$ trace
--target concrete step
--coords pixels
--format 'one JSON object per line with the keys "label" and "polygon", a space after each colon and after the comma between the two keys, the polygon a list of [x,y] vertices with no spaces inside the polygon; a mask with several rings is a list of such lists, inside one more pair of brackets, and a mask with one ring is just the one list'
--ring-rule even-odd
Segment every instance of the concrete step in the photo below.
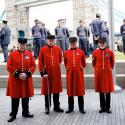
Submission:
{"label": "concrete step", "polygon": [[[87,64],[85,70],[84,68],[85,78],[85,87],[88,89],[93,89],[94,87],[94,79],[93,68],[91,62],[91,60],[87,60]],[[124,85],[125,79],[125,60],[121,60],[123,61],[116,61],[116,70],[117,84],[123,88],[125,88],[125,83]],[[6,63],[4,63],[0,62],[0,87],[6,87],[8,78],[8,74],[9,74],[6,69]],[[36,88],[40,88],[41,86],[41,77],[38,70],[38,63],[36,60],[37,67],[35,73],[33,74],[34,86]],[[66,87],[66,83],[65,68],[64,64],[62,62],[61,66],[62,80],[63,85],[64,89]]]}
{"label": "concrete step", "polygon": [[[94,74],[85,74],[85,88],[88,89],[93,89],[94,87]],[[117,85],[118,85],[123,88],[125,88],[125,74],[117,74],[116,77]],[[36,88],[40,88],[41,86],[41,76],[39,75],[33,75],[34,87]],[[8,75],[0,75],[0,88],[3,88],[7,86]],[[66,86],[66,75],[62,75],[62,83],[64,89]]]}
{"label": "concrete step", "polygon": [[[116,74],[125,74],[125,69],[124,71],[125,67],[125,60],[121,61],[116,61]],[[92,64],[90,60],[87,60],[87,63],[85,68],[84,71],[85,74],[93,74],[94,72],[93,73],[94,70],[92,66]],[[6,69],[6,63],[0,63],[0,75],[7,75],[8,73]],[[62,63],[61,66],[61,73],[64,74],[66,73],[64,63]],[[38,67],[38,63],[36,62],[37,65],[35,73],[34,72],[35,75],[39,75]]]}

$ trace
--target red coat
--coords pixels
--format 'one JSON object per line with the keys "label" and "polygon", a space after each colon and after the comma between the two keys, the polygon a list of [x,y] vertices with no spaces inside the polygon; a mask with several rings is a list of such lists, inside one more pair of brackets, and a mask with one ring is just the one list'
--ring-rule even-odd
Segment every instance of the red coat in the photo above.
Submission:
{"label": "red coat", "polygon": [[73,50],[70,49],[66,51],[65,50],[64,57],[64,61],[66,69],[66,74],[67,88],[67,92],[68,96],[83,96],[85,94],[84,83],[84,73],[83,68],[85,67],[86,63],[85,55],[83,51],[77,48]]}
{"label": "red coat", "polygon": [[112,51],[107,48],[103,50],[98,49],[93,52],[92,55],[92,60],[94,61],[92,61],[94,68],[95,80],[94,78],[95,86],[95,91],[97,92],[101,92],[108,93],[114,91],[114,87],[112,74],[112,70],[114,66],[114,55]]}
{"label": "red coat", "polygon": [[[49,85],[49,91],[50,89],[49,93],[57,93],[62,92],[62,85],[61,76],[60,65],[62,61],[62,53],[60,48],[56,46],[49,47],[47,44],[46,46],[41,48],[40,51],[38,61],[39,70],[40,72],[45,71],[47,72]],[[47,85],[47,81],[46,79],[42,77],[42,88],[41,90],[43,95],[49,94],[48,93]]]}
{"label": "red coat", "polygon": [[35,71],[36,67],[35,60],[34,62],[34,57],[33,57],[31,52],[27,51],[27,50],[23,52],[18,51],[20,50],[16,50],[10,54],[7,64],[7,69],[9,73],[9,77],[8,82],[7,91],[6,95],[9,96],[11,96],[13,98],[17,98],[32,97],[34,94],[33,84],[32,75],[30,76],[25,80],[20,80],[20,79],[15,77],[14,74],[15,71],[17,70],[23,73],[27,72],[28,71],[32,72],[33,73]]}

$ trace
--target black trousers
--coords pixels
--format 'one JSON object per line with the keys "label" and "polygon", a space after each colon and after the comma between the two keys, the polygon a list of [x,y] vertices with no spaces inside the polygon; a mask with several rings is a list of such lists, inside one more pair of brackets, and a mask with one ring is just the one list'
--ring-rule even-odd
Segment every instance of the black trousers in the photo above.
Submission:
{"label": "black trousers", "polygon": [[[12,116],[16,117],[18,110],[20,98],[11,98],[11,111],[10,116]],[[28,114],[29,112],[29,99],[27,96],[26,98],[22,98],[22,114]]]}
{"label": "black trousers", "polygon": [[[53,99],[54,109],[58,109],[60,105],[59,98],[59,93],[54,93],[53,95]],[[51,94],[49,94],[49,102],[48,101],[48,95],[45,95],[45,108],[49,108],[49,104],[50,102],[50,107],[51,105]]]}
{"label": "black trousers", "polygon": [[[68,109],[72,111],[74,110],[74,97],[72,96],[68,96]],[[78,96],[78,100],[79,110],[82,111],[84,110],[84,97],[82,96]]]}
{"label": "black trousers", "polygon": [[105,110],[109,110],[110,108],[110,101],[111,103],[110,99],[111,101],[110,97],[111,99],[110,94],[111,93],[105,93],[107,94],[103,93],[99,93],[100,101],[100,108]]}

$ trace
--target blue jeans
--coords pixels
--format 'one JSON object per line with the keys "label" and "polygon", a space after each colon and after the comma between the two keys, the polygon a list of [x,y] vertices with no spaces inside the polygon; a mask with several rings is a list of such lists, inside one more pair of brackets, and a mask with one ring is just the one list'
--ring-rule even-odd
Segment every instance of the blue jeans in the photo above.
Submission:
{"label": "blue jeans", "polygon": [[40,38],[34,38],[34,43],[33,41],[34,49],[34,57],[35,59],[38,58],[39,53],[41,45],[41,41]]}
{"label": "blue jeans", "polygon": [[95,40],[94,37],[93,35],[93,46],[95,51],[98,47],[98,40]]}
{"label": "blue jeans", "polygon": [[65,49],[66,51],[69,47],[69,38],[65,38]]}
{"label": "blue jeans", "polygon": [[125,55],[125,34],[123,35],[122,35],[123,47],[123,51]]}
{"label": "blue jeans", "polygon": [[89,56],[88,45],[88,39],[86,38],[80,38],[79,41],[79,48],[82,50],[84,50],[86,56]]}
{"label": "blue jeans", "polygon": [[45,39],[46,40],[42,39],[41,40],[40,47],[44,47],[43,46],[47,45],[47,40]]}
{"label": "blue jeans", "polygon": [[57,46],[59,46],[64,53],[65,50],[65,40],[63,39],[57,39],[56,42]]}
{"label": "blue jeans", "polygon": [[4,55],[4,62],[7,62],[8,58],[8,44],[5,44],[1,45],[2,50]]}

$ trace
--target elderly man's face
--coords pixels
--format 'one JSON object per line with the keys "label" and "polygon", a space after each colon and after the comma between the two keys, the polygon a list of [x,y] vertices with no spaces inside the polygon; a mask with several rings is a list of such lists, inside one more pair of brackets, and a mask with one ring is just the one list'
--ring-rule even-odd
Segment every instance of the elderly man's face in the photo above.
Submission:
{"label": "elderly man's face", "polygon": [[22,53],[26,48],[26,44],[18,43],[18,48]]}
{"label": "elderly man's face", "polygon": [[99,48],[104,49],[106,47],[106,43],[98,43]]}
{"label": "elderly man's face", "polygon": [[76,48],[76,42],[72,43],[70,43],[70,48],[73,48],[71,49]]}
{"label": "elderly man's face", "polygon": [[55,43],[55,39],[48,39],[48,44],[49,46],[53,46]]}

